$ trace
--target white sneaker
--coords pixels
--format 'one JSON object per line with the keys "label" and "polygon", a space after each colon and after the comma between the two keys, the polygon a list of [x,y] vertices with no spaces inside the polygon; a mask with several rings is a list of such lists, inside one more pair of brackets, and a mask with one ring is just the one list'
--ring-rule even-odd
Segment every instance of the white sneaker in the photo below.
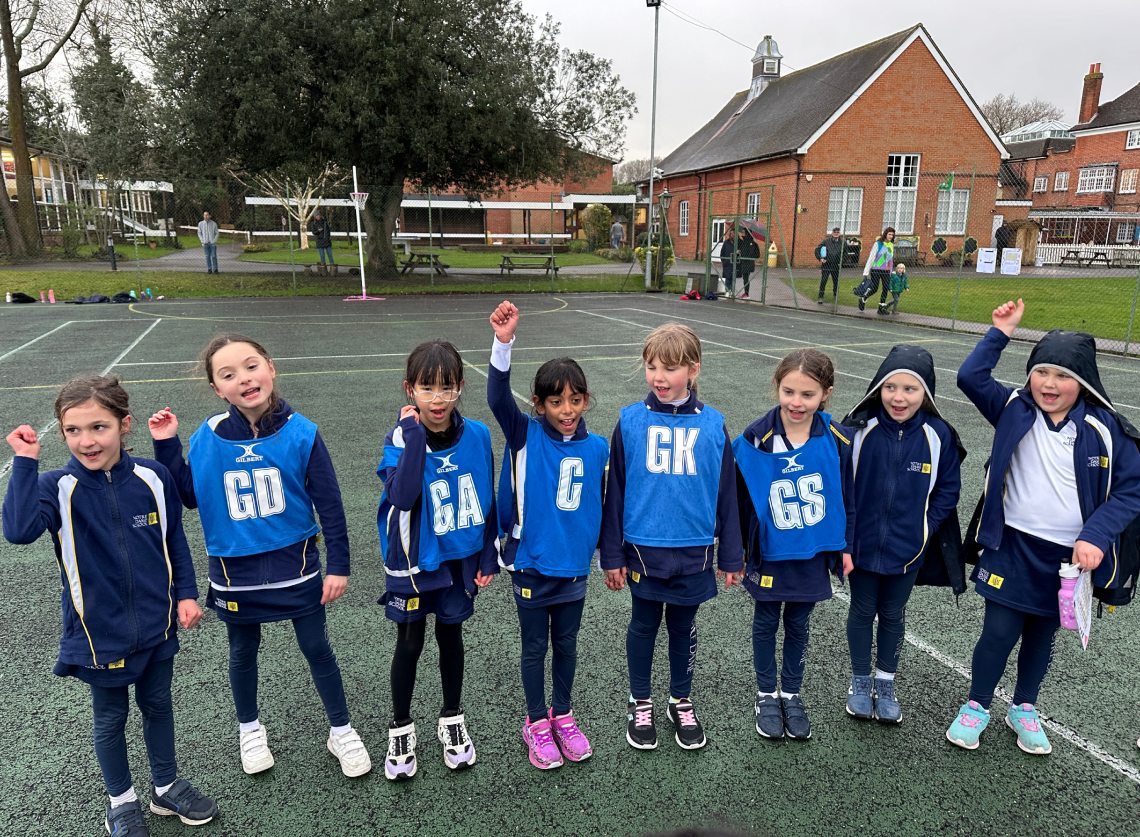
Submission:
{"label": "white sneaker", "polygon": [[476,752],[465,725],[464,714],[460,713],[456,715],[441,717],[438,722],[437,736],[444,748],[443,752],[445,763],[448,768],[455,770],[469,767],[476,762]]}
{"label": "white sneaker", "polygon": [[342,771],[347,777],[357,777],[368,773],[372,767],[369,755],[359,735],[354,729],[350,728],[347,732],[337,735],[330,734],[327,743],[328,750],[339,760]]}
{"label": "white sneaker", "polygon": [[734,299],[735,297],[733,292],[731,291],[726,291],[724,295],[725,298],[730,299]]}
{"label": "white sneaker", "polygon": [[256,774],[272,768],[275,762],[267,743],[267,733],[263,724],[257,730],[240,733],[240,754],[243,771],[247,774]]}
{"label": "white sneaker", "polygon": [[388,748],[385,763],[385,778],[393,781],[405,779],[410,779],[415,776],[417,769],[415,750],[417,742],[414,723],[410,723],[404,726],[389,729]]}

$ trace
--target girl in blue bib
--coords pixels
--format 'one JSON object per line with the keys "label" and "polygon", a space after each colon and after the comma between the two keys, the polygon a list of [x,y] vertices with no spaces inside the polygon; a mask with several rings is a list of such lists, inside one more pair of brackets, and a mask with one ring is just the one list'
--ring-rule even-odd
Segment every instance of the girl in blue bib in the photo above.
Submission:
{"label": "girl in blue bib", "polygon": [[[148,420],[156,456],[175,476],[184,506],[198,508],[209,558],[209,589],[206,601],[226,626],[229,643],[229,679],[239,724],[239,746],[243,771],[252,775],[272,768],[275,762],[260,715],[258,696],[258,660],[262,624],[290,620],[331,725],[326,745],[347,777],[362,776],[372,768],[369,754],[350,721],[340,668],[328,637],[325,606],[345,593],[349,572],[349,544],[343,504],[332,460],[315,424],[291,408],[275,391],[276,367],[263,346],[242,335],[222,335],[209,342],[200,359],[212,389],[230,408],[206,420],[191,437],[187,461],[183,458],[176,414],[165,408]],[[328,569],[322,579],[317,537],[324,539]]]}
{"label": "girl in blue bib", "polygon": [[668,322],[652,331],[644,340],[642,357],[649,393],[644,400],[623,408],[612,436],[600,549],[608,588],[617,591],[629,584],[633,603],[627,639],[630,694],[627,706],[627,742],[637,749],[656,749],[657,735],[650,687],[654,649],[662,617],[667,625],[670,678],[670,696],[666,713],[682,749],[699,749],[707,742],[691,696],[697,646],[696,613],[699,606],[717,593],[714,559],[729,588],[739,581],[743,567],[735,473],[730,441],[722,414],[699,400],[694,387],[701,368],[701,341],[688,326]]}
{"label": "girl in blue bib", "polygon": [[[852,569],[851,546],[855,522],[850,499],[853,493],[850,434],[823,411],[834,385],[834,367],[829,356],[815,349],[799,349],[786,356],[777,367],[773,379],[779,405],[753,422],[733,443],[739,479],[740,516],[747,562],[743,584],[755,600],[752,634],[757,690],[755,709],[756,730],[764,738],[808,739],[812,726],[800,694],[806,657],[809,618],[815,603],[832,597],[829,571],[845,575]],[[783,610],[784,632],[783,659],[778,690],[774,642]]]}
{"label": "girl in blue bib", "polygon": [[[590,743],[578,726],[572,710],[571,694],[577,662],[577,643],[591,562],[599,537],[608,446],[604,438],[587,432],[584,414],[591,403],[586,378],[579,364],[567,357],[544,362],[534,377],[532,401],[536,417],[523,413],[515,403],[510,384],[511,350],[519,320],[518,307],[504,300],[489,317],[495,336],[488,375],[488,402],[505,435],[509,449],[499,496],[500,515],[507,538],[500,565],[511,572],[521,631],[521,672],[528,710],[522,731],[532,765],[540,769],[557,768],[566,760],[578,763],[593,754]],[[546,703],[544,676],[548,643],[551,647],[552,706]]]}
{"label": "girl in blue bib", "polygon": [[453,771],[474,765],[476,752],[467,729],[461,704],[464,667],[463,623],[473,615],[476,590],[489,584],[498,569],[498,531],[495,520],[490,432],[484,424],[461,416],[456,406],[463,389],[463,362],[453,344],[435,339],[417,346],[407,358],[404,391],[410,403],[401,409],[397,425],[387,434],[377,473],[383,483],[377,521],[387,589],[380,600],[397,630],[391,673],[393,718],[390,724],[385,776],[390,780],[411,779],[417,771],[416,736],[411,707],[418,662],[423,649],[427,615],[434,615],[444,705],[437,723],[437,737],[443,746],[444,763]]}

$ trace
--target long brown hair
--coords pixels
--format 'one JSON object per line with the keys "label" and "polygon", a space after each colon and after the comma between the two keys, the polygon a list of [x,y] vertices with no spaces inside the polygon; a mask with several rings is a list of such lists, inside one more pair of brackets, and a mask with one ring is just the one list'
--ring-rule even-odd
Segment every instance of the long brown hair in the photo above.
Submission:
{"label": "long brown hair", "polygon": [[[214,355],[225,346],[236,343],[243,343],[249,345],[254,351],[268,362],[273,362],[268,352],[260,343],[244,335],[233,333],[219,335],[213,338],[202,351],[199,357],[199,365],[210,384],[214,385],[214,373],[212,362]],[[271,415],[276,412],[280,402],[276,389],[276,383],[274,380],[273,388],[267,403],[266,415]]]}

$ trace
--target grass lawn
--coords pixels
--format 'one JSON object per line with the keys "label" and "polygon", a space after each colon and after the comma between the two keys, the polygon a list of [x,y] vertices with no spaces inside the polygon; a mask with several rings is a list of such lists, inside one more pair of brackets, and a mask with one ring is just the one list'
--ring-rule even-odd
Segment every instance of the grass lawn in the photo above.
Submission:
{"label": "grass lawn", "polygon": [[[152,248],[140,238],[136,249],[134,242],[117,240],[115,246],[117,258],[124,261],[149,260],[172,254],[182,249],[199,248],[200,243],[195,235],[178,235],[181,248],[163,245],[164,239],[160,236],[151,236],[148,241],[155,242],[156,246]],[[100,247],[95,244],[84,244],[77,247],[77,255],[74,260],[83,261],[94,260]],[[62,249],[57,247],[45,248],[45,257],[64,260]],[[109,262],[109,258],[103,257],[105,261]]]}
{"label": "grass lawn", "polygon": [[[957,292],[956,320],[987,323],[994,308],[1003,301],[1023,297],[1027,303],[1023,326],[1032,329],[1062,328],[1086,331],[1097,336],[1121,340],[1127,339],[1133,302],[1140,281],[1134,272],[1113,277],[991,277],[963,276],[959,287],[958,278],[911,275],[909,281],[910,289],[903,294],[900,303],[901,311],[948,319],[955,316],[955,297]],[[819,282],[818,278],[802,278],[794,281],[802,300],[814,304]],[[851,292],[858,278],[848,275],[840,280],[839,300],[842,305],[853,305],[856,301]],[[1140,326],[1133,329],[1132,340],[1140,339]]]}
{"label": "grass lawn", "polygon": [[[457,269],[472,268],[496,268],[500,265],[502,252],[471,252],[449,248],[416,248],[415,252],[435,252],[439,254],[443,263]],[[245,253],[238,257],[240,261],[290,264],[290,251],[286,242],[274,242],[263,246],[268,248],[266,252]],[[612,263],[616,273],[623,263],[613,262],[589,253],[565,253],[556,255],[559,267]],[[354,243],[333,242],[334,261],[343,265],[355,265],[358,260],[358,252]],[[292,258],[296,264],[317,264],[318,254],[314,245],[306,250],[293,249]],[[402,253],[398,252],[397,257],[402,259]],[[503,248],[503,252],[509,252],[509,248]]]}
{"label": "grass lawn", "polygon": [[[38,298],[39,289],[53,288],[59,301],[96,294],[111,296],[117,292],[150,287],[155,294],[169,298],[275,296],[346,296],[360,293],[359,277],[345,273],[332,277],[297,275],[295,290],[291,273],[225,274],[211,275],[200,272],[149,271],[128,269],[113,273],[109,271],[30,271],[10,270],[0,273],[0,282],[8,291],[22,291]],[[608,274],[571,275],[563,274],[551,283],[541,274],[501,277],[494,275],[471,277],[436,277],[435,281],[422,272],[395,279],[370,278],[368,294],[378,296],[436,293],[491,293],[560,292],[564,293],[641,292],[644,286],[636,274],[628,277],[616,271]]]}

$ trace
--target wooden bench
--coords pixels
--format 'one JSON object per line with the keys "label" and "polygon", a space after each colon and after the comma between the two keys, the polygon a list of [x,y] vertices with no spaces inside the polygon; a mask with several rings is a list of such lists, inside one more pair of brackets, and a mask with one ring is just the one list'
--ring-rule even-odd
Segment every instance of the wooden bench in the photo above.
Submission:
{"label": "wooden bench", "polygon": [[927,252],[921,249],[921,237],[916,235],[895,236],[893,262],[899,262],[926,265]]}
{"label": "wooden bench", "polygon": [[441,261],[438,254],[434,253],[422,253],[412,252],[402,263],[401,275],[413,271],[418,267],[426,267],[433,271],[440,276],[447,276],[446,270],[449,266]]}
{"label": "wooden bench", "polygon": [[1078,266],[1090,266],[1095,262],[1099,262],[1108,267],[1112,266],[1106,252],[1102,250],[1096,249],[1090,251],[1079,249],[1068,249],[1062,257],[1060,263],[1060,267],[1072,262]]}
{"label": "wooden bench", "polygon": [[556,257],[552,255],[541,256],[535,255],[522,255],[513,254],[502,256],[500,267],[500,275],[509,274],[516,270],[524,270],[531,269],[544,271],[549,276],[552,272],[557,278],[559,266],[556,261]]}
{"label": "wooden bench", "polygon": [[1123,249],[1114,251],[1111,253],[1111,267],[1115,268],[1118,267],[1126,268],[1133,267],[1140,267],[1140,249]]}

